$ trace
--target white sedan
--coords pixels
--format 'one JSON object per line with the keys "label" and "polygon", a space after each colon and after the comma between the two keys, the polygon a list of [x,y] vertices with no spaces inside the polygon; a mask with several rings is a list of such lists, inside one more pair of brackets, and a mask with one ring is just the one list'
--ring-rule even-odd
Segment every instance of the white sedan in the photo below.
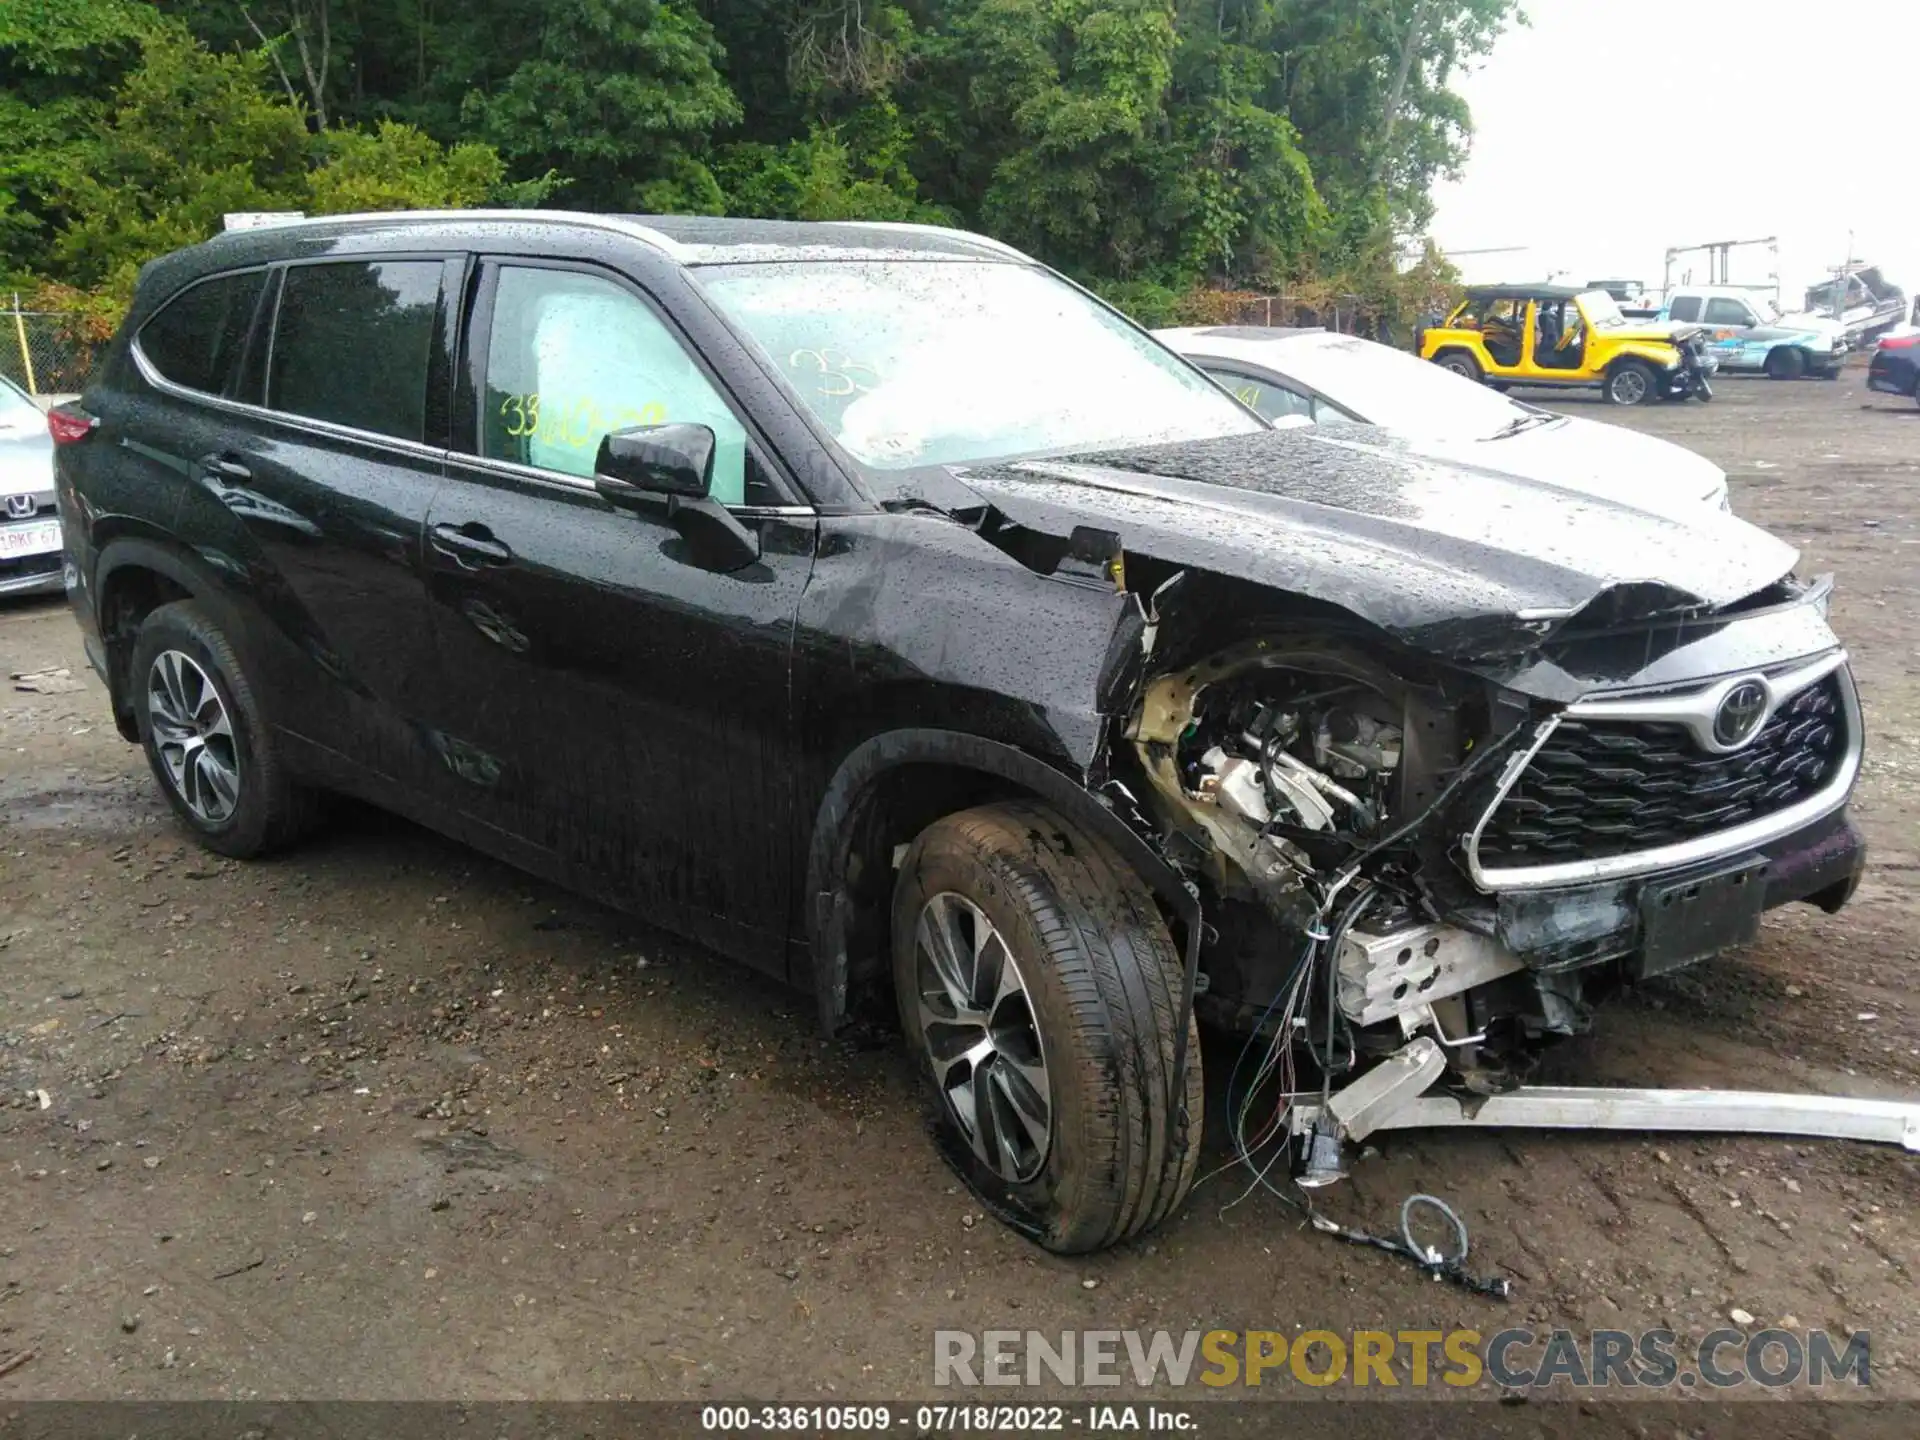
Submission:
{"label": "white sedan", "polygon": [[1159,330],[1156,335],[1275,425],[1375,425],[1404,438],[1419,452],[1625,501],[1657,512],[1700,503],[1730,509],[1725,472],[1709,460],[1676,444],[1618,426],[1544,411],[1377,342],[1322,330],[1230,326]]}

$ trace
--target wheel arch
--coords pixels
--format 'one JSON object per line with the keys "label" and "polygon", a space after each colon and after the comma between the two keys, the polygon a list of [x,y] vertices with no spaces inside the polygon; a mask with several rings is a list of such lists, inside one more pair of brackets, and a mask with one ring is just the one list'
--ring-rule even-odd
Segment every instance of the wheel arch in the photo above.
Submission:
{"label": "wheel arch", "polygon": [[1470,360],[1484,376],[1494,365],[1490,357],[1485,353],[1483,345],[1469,343],[1455,337],[1437,345],[1428,359],[1430,363],[1443,364],[1450,355],[1459,354]]}
{"label": "wheel arch", "polygon": [[1011,798],[1036,799],[1112,847],[1150,885],[1189,954],[1198,933],[1198,898],[1156,849],[1075,777],[1010,744],[959,731],[916,727],[890,730],[867,739],[849,753],[837,769],[816,812],[807,856],[806,926],[810,947],[813,989],[823,1032],[831,1035],[876,988],[890,985],[890,916],[894,852],[937,818],[976,805]]}
{"label": "wheel arch", "polygon": [[179,544],[133,533],[110,539],[100,548],[91,581],[92,600],[105,654],[111,709],[118,732],[132,743],[138,740],[133,718],[127,670],[139,624],[155,609],[178,600],[193,599],[207,604],[224,623],[232,618],[221,585],[212,570]]}

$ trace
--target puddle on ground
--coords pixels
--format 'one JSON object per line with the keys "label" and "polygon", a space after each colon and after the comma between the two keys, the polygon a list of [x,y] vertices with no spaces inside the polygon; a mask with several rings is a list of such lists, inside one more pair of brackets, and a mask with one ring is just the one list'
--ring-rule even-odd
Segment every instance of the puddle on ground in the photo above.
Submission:
{"label": "puddle on ground", "polygon": [[40,832],[62,830],[125,832],[131,827],[146,827],[158,822],[166,813],[163,802],[137,778],[118,778],[98,784],[69,781],[54,784],[45,776],[0,777],[0,827],[20,832]]}

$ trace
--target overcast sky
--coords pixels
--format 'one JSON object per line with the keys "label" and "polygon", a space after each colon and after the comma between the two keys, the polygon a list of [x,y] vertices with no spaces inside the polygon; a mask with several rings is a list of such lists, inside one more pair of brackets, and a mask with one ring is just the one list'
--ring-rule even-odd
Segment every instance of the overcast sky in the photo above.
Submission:
{"label": "overcast sky", "polygon": [[[1482,66],[1455,84],[1471,106],[1477,132],[1463,177],[1439,188],[1433,235],[1448,251],[1523,245],[1521,253],[1456,258],[1469,281],[1613,278],[1660,283],[1667,246],[1778,235],[1785,296],[1793,303],[1825,267],[1844,259],[1851,229],[1855,256],[1878,263],[1912,296],[1920,287],[1920,0],[1522,0],[1532,24],[1508,31]],[[1734,281],[1762,282],[1772,266],[1764,251],[1735,252]],[[1704,257],[1694,257],[1695,279],[1706,280]]]}

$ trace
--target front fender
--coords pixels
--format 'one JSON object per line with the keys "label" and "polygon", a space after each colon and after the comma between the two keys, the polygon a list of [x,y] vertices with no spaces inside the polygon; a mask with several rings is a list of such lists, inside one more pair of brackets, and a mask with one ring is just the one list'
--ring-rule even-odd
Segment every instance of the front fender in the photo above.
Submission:
{"label": "front fender", "polygon": [[968,771],[1009,783],[1039,797],[1065,818],[1108,843],[1142,876],[1185,926],[1191,945],[1199,936],[1199,903],[1193,892],[1156,849],[1071,774],[1055,768],[1016,747],[963,732],[931,728],[892,730],[869,738],[845,757],[829,784],[814,821],[807,859],[807,925],[812,961],[813,988],[824,1033],[832,1034],[846,1014],[850,965],[847,944],[852,905],[847,886],[849,857],[862,814],[886,774],[906,766],[932,764]]}
{"label": "front fender", "polygon": [[1617,347],[1607,358],[1605,368],[1609,370],[1622,360],[1630,358],[1639,359],[1659,369],[1668,369],[1680,364],[1680,353],[1674,346],[1648,342],[1632,342]]}

